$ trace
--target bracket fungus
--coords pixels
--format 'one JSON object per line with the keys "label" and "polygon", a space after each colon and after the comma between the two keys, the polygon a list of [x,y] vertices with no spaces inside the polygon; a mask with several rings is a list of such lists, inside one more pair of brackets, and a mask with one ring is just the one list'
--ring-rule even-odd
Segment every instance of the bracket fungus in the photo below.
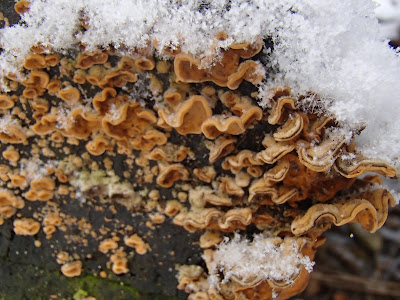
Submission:
{"label": "bracket fungus", "polygon": [[[338,111],[343,103],[330,110],[332,81],[325,85],[325,90],[312,90],[317,84],[301,87],[293,79],[303,70],[305,79],[298,82],[308,83],[304,69],[297,70],[298,57],[292,60],[294,71],[280,78],[278,64],[286,65],[290,55],[279,61],[274,55],[286,47],[274,34],[250,33],[258,24],[230,32],[214,31],[220,27],[197,21],[180,30],[175,39],[164,38],[165,30],[145,18],[132,26],[130,14],[109,23],[109,32],[118,32],[117,39],[107,40],[108,30],[96,31],[103,15],[89,2],[74,9],[70,45],[60,45],[55,37],[32,42],[20,58],[16,46],[6,49],[11,41],[5,28],[4,48],[0,54],[1,65],[13,61],[9,69],[0,67],[0,135],[2,154],[0,158],[0,225],[8,223],[17,235],[45,237],[61,267],[61,273],[68,277],[80,276],[87,269],[95,273],[91,259],[106,255],[107,261],[99,259],[99,268],[111,270],[115,275],[135,277],[138,269],[132,258],[136,253],[155,268],[172,271],[177,261],[193,261],[192,265],[177,266],[177,288],[185,291],[190,299],[286,299],[299,293],[306,287],[317,249],[324,241],[323,232],[332,227],[357,222],[366,230],[374,232],[384,225],[390,207],[396,204],[395,198],[378,177],[364,176],[367,172],[398,179],[400,173],[397,164],[365,154],[356,138],[364,128],[362,121],[353,126],[342,122],[345,118]],[[51,1],[21,0],[14,5],[25,27],[14,26],[12,30],[26,29],[41,7]],[[167,254],[159,252],[164,238],[173,239],[179,235],[179,241],[190,241],[190,249],[197,248],[196,259],[175,256],[175,250],[186,256],[185,244]],[[241,15],[237,1],[227,1],[228,5],[213,15],[226,14],[224,23]],[[206,19],[210,11],[225,1],[208,2],[196,10],[196,15]],[[133,29],[145,27],[150,31],[137,35],[128,30],[129,41],[121,36],[128,22]],[[293,1],[287,19],[297,16],[297,1]],[[182,7],[175,7],[176,11],[164,11],[156,16],[175,14]],[[60,1],[63,13],[72,6],[65,1]],[[203,35],[186,35],[191,26]],[[324,81],[311,64],[312,76]],[[196,20],[184,13],[178,21]],[[42,17],[35,26],[48,22],[49,17]],[[351,103],[347,93],[338,93]],[[361,95],[359,85],[351,85]],[[319,63],[320,67],[334,63]]]}
{"label": "bracket fungus", "polygon": [[175,107],[171,107],[166,109],[160,110],[159,113],[160,117],[170,126],[176,129],[179,133],[184,135],[189,134],[201,134],[201,127],[204,121],[210,117],[212,113],[209,105],[206,99],[201,96],[197,95],[189,98],[185,101],[180,103]]}
{"label": "bracket fungus", "polygon": [[149,245],[148,244],[144,242],[142,238],[136,234],[132,234],[134,235],[126,236],[124,238],[124,242],[127,246],[135,249],[136,253],[143,255],[148,251],[149,247]]}
{"label": "bracket fungus", "polygon": [[15,219],[13,223],[14,227],[14,230],[15,234],[20,235],[27,235],[32,236],[30,235],[35,235],[39,232],[40,228],[40,223],[31,218],[22,218],[20,219]]}
{"label": "bracket fungus", "polygon": [[0,96],[0,109],[7,110],[13,107],[14,107],[15,103],[8,95],[4,94],[3,94],[1,95]]}
{"label": "bracket fungus", "polygon": [[73,277],[80,276],[82,272],[82,262],[78,260],[79,261],[67,262],[67,263],[62,265],[61,267],[61,271],[64,276],[69,277]]}

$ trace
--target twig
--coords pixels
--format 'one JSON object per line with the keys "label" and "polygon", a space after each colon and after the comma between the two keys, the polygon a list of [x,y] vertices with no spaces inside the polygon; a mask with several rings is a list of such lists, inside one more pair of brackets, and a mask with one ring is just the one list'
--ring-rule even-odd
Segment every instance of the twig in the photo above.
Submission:
{"label": "twig", "polygon": [[360,292],[367,294],[373,294],[377,295],[386,296],[400,297],[400,287],[398,282],[388,281],[379,280],[375,279],[364,278],[350,274],[346,273],[334,272],[328,272],[324,273],[317,271],[311,272],[311,280],[316,280],[321,282],[331,287]]}

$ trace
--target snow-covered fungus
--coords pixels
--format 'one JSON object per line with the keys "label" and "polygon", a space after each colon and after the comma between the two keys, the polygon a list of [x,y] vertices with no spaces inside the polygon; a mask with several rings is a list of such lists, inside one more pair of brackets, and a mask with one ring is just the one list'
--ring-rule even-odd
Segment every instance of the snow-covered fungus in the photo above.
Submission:
{"label": "snow-covered fungus", "polygon": [[266,299],[276,298],[281,299],[286,299],[301,292],[304,288],[314,263],[312,261],[316,250],[315,246],[316,242],[305,238],[288,237],[282,238],[260,234],[255,236],[254,241],[241,240],[237,234],[231,241],[225,240],[215,249],[205,250],[204,258],[208,269],[210,273],[210,286],[209,293],[221,296],[225,299],[231,295],[235,295],[235,297],[245,297],[249,299],[261,298]]}
{"label": "snow-covered fungus", "polygon": [[11,116],[12,115],[3,115],[1,120],[0,121],[0,140],[2,143],[9,144],[25,144],[27,141],[28,136],[27,135],[26,129],[21,126],[21,123],[19,119]]}
{"label": "snow-covered fungus", "polygon": [[[351,49],[360,56],[370,51],[394,63],[394,56],[376,44],[367,44],[350,30],[345,42],[341,36],[327,33],[322,45],[305,23],[315,21],[321,30],[337,30],[315,11],[326,11],[327,4],[318,4],[318,9],[312,9],[311,1],[277,0],[257,5],[252,1],[212,1],[200,9],[191,1],[169,1],[167,6],[152,0],[133,17],[127,13],[134,11],[131,1],[88,1],[46,0],[21,0],[14,7],[22,16],[23,24],[1,30],[0,79],[0,139],[3,145],[0,161],[0,223],[13,222],[15,234],[43,236],[47,239],[62,238],[66,242],[54,243],[55,256],[65,277],[79,276],[94,253],[107,256],[108,261],[101,266],[120,276],[128,276],[132,255],[152,255],[151,262],[163,257],[153,245],[160,227],[167,223],[182,227],[197,241],[206,266],[185,265],[177,267],[178,288],[190,294],[188,299],[286,299],[302,291],[307,284],[315,253],[323,240],[322,234],[331,227],[356,222],[372,233],[384,224],[390,206],[395,204],[395,194],[388,191],[378,177],[361,176],[370,171],[391,178],[400,177],[398,157],[387,153],[389,142],[368,125],[387,124],[386,120],[372,121],[370,107],[387,107],[378,99],[400,94],[394,86],[390,94],[388,84],[374,84],[369,80],[393,76],[371,76],[363,81],[365,73],[373,74],[364,62],[348,56],[343,49]],[[337,5],[345,12],[353,12],[340,27],[365,28],[367,11],[358,12],[339,1]],[[65,15],[63,25],[53,33],[42,28],[59,28],[49,7]],[[346,57],[325,61],[319,59],[340,53]],[[397,106],[389,105],[394,113],[385,111],[392,123]],[[29,29],[38,30],[38,35],[26,34]],[[81,207],[86,216],[74,216]],[[158,265],[173,264],[173,254],[170,259]],[[389,73],[377,66],[380,75]],[[100,30],[104,21],[108,30]],[[389,135],[397,144],[396,134]],[[360,97],[368,104],[356,102]],[[339,46],[329,44],[336,39]]]}

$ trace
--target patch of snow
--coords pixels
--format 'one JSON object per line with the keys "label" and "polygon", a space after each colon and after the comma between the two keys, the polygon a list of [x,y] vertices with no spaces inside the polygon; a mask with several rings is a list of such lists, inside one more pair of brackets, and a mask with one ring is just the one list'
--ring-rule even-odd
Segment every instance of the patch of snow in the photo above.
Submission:
{"label": "patch of snow", "polygon": [[57,110],[57,117],[56,119],[57,123],[55,127],[58,129],[72,128],[71,127],[75,121],[70,114],[71,112],[70,110],[64,107],[60,106]]}
{"label": "patch of snow", "polygon": [[375,10],[377,18],[381,21],[383,29],[387,38],[394,39],[400,39],[400,0],[373,0],[380,4]]}
{"label": "patch of snow", "polygon": [[395,20],[400,20],[400,0],[373,0],[379,4],[375,11],[378,18],[384,21]]}
{"label": "patch of snow", "polygon": [[20,124],[19,119],[16,119],[11,116],[12,115],[7,114],[5,115],[3,115],[0,119],[0,133],[3,133],[9,135],[12,133],[8,130],[9,125],[10,126],[16,126],[20,127]]}
{"label": "patch of snow", "polygon": [[[208,279],[211,286],[216,287],[227,282],[234,276],[244,282],[250,282],[256,277],[262,280],[270,280],[282,282],[292,283],[293,279],[300,271],[303,265],[308,272],[312,272],[314,264],[308,256],[304,256],[301,252],[295,238],[287,238],[283,239],[272,237],[267,233],[256,234],[251,242],[235,232],[235,236],[230,240],[226,237],[213,255],[213,260],[210,264],[209,275]],[[220,278],[220,273],[223,273],[223,278]]]}
{"label": "patch of snow", "polygon": [[59,162],[51,160],[46,162],[45,162],[40,159],[36,158],[31,158],[33,159],[24,159],[20,161],[20,174],[24,175],[26,178],[28,183],[36,179],[45,177],[49,175],[49,171],[48,173],[49,168],[56,168]]}
{"label": "patch of snow", "polygon": [[121,114],[120,107],[118,107],[114,104],[116,103],[112,103],[110,107],[109,112],[105,115],[110,117],[110,121],[114,122],[120,118]]}

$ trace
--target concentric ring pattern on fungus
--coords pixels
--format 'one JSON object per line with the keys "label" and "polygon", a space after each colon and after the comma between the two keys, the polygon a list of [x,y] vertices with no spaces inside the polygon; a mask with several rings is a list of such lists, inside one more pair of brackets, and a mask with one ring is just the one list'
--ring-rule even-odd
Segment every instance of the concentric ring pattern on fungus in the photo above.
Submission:
{"label": "concentric ring pattern on fungus", "polygon": [[[306,286],[310,270],[301,262],[285,277],[245,273],[236,265],[230,269],[218,262],[218,247],[237,232],[242,235],[265,234],[266,243],[289,257],[289,251],[298,251],[298,255],[311,261],[325,238],[321,235],[330,227],[357,221],[366,230],[374,232],[385,223],[389,207],[395,204],[394,197],[379,184],[381,179],[376,175],[359,177],[367,172],[394,177],[396,172],[390,165],[360,156],[351,141],[352,137],[331,134],[339,129],[333,117],[308,113],[299,104],[303,97],[292,95],[290,87],[277,88],[271,92],[269,110],[257,106],[257,85],[267,75],[258,60],[264,44],[260,41],[253,44],[233,44],[221,51],[221,60],[208,69],[200,68],[200,60],[187,53],[165,51],[164,59],[154,56],[149,49],[136,49],[124,56],[113,50],[60,54],[37,46],[25,60],[23,80],[10,74],[7,79],[12,91],[0,95],[1,123],[0,135],[2,155],[0,169],[0,224],[11,222],[15,235],[27,235],[36,246],[62,237],[67,241],[65,249],[55,242],[52,252],[61,273],[69,278],[96,272],[90,262],[94,256],[103,257],[98,276],[113,273],[122,277],[130,273],[132,257],[149,255],[157,260],[157,246],[148,241],[157,236],[159,228],[168,223],[184,228],[200,245],[204,261],[197,260],[199,264],[183,263],[168,274],[172,278],[177,275],[177,289],[184,290],[190,299],[286,299],[302,291]],[[77,217],[64,207],[67,201],[90,212],[86,217]],[[22,14],[29,9],[28,2],[20,1],[15,9]],[[163,256],[155,264],[163,264]],[[91,215],[102,216],[100,221]]]}

